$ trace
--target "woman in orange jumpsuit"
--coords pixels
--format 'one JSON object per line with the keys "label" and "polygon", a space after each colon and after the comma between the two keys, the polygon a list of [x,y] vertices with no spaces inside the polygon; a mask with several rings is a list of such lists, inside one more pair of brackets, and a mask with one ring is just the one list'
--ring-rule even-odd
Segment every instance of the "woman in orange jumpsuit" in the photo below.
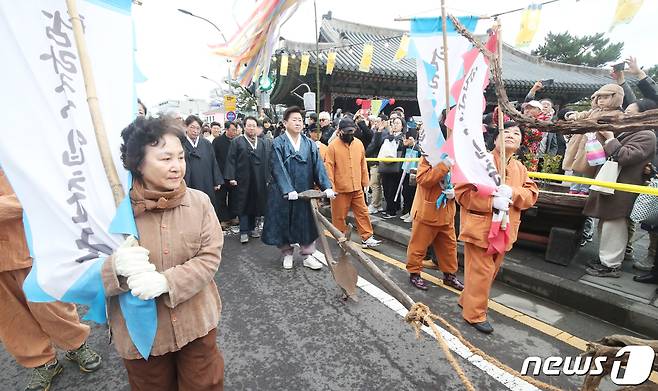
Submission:
{"label": "woman in orange jumpsuit", "polygon": [[[488,300],[493,281],[503,261],[505,253],[488,253],[489,242],[488,237],[494,210],[508,211],[509,221],[507,225],[508,240],[505,252],[509,251],[516,240],[520,222],[521,211],[529,208],[535,204],[539,192],[535,183],[528,177],[526,169],[522,163],[512,157],[521,145],[522,131],[516,123],[507,123],[504,129],[504,137],[505,155],[507,159],[505,184],[499,186],[492,196],[481,196],[473,184],[459,184],[455,189],[457,201],[461,207],[459,240],[464,241],[465,273],[464,289],[459,301],[465,321],[481,332],[489,334],[494,331],[487,319]],[[496,146],[493,153],[496,167],[500,171],[500,138],[496,138]]]}

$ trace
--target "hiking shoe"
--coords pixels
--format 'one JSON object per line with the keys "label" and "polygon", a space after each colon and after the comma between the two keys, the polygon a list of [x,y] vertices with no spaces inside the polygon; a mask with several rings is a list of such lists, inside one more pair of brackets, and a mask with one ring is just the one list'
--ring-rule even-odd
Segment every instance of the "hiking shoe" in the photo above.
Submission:
{"label": "hiking shoe", "polygon": [[24,389],[26,391],[47,391],[50,389],[53,379],[63,371],[63,367],[56,358],[54,361],[32,369],[28,383]]}
{"label": "hiking shoe", "polygon": [[315,254],[311,254],[306,257],[303,262],[303,266],[313,270],[320,270],[322,267],[322,263],[313,255]]}
{"label": "hiking shoe", "polygon": [[375,214],[379,212],[379,210],[371,205],[369,206],[368,207],[368,213],[371,214]]}
{"label": "hiking shoe", "polygon": [[647,256],[644,260],[636,261],[633,262],[632,267],[638,270],[643,271],[651,271],[653,267],[654,263],[654,259],[653,257],[649,257]]}
{"label": "hiking shoe", "polygon": [[249,235],[252,238],[259,238],[261,235],[259,231],[258,230],[254,230],[250,232]]}
{"label": "hiking shoe", "polygon": [[67,351],[65,358],[70,361],[76,362],[78,365],[80,370],[84,372],[93,372],[100,368],[102,360],[101,361],[101,356],[89,347],[85,341],[81,347],[75,350]]}
{"label": "hiking shoe", "polygon": [[591,261],[587,263],[588,268],[599,269],[600,269],[606,266],[601,263],[600,259],[597,258],[597,259]]}
{"label": "hiking shoe", "polygon": [[285,255],[283,258],[283,268],[286,269],[292,269],[293,267],[293,255]]}
{"label": "hiking shoe", "polygon": [[618,278],[621,276],[621,272],[620,267],[611,268],[604,265],[600,268],[587,268],[586,271],[587,274],[598,277],[603,277]]}
{"label": "hiking shoe", "polygon": [[248,234],[242,233],[244,234],[240,234],[240,243],[245,244],[249,242],[249,238]]}
{"label": "hiking shoe", "polygon": [[381,244],[381,241],[374,238],[374,236],[370,236],[367,240],[362,240],[362,248],[370,248],[378,246]]}
{"label": "hiking shoe", "polygon": [[463,283],[459,280],[455,274],[451,273],[444,273],[443,284],[452,287],[457,290],[461,291],[465,288],[464,287]]}
{"label": "hiking shoe", "polygon": [[428,286],[426,282],[422,278],[419,274],[410,274],[410,279],[409,279],[411,284],[418,289],[423,290],[428,290]]}

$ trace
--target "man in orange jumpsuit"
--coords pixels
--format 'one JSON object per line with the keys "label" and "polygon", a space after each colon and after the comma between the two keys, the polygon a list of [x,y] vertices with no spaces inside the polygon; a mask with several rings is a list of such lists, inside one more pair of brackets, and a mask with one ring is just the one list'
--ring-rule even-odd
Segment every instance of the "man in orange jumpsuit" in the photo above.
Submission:
{"label": "man in orange jumpsuit", "polygon": [[[539,192],[535,183],[528,177],[526,169],[522,163],[511,156],[520,148],[522,132],[516,123],[507,123],[504,129],[504,146],[507,159],[505,184],[500,185],[492,196],[481,196],[473,184],[459,184],[455,189],[457,201],[461,207],[459,240],[464,241],[465,274],[464,289],[459,300],[463,317],[466,321],[479,331],[488,334],[494,331],[487,319],[488,301],[491,287],[504,258],[504,253],[488,254],[487,249],[489,245],[488,235],[490,228],[494,209],[508,212],[509,220],[507,225],[508,241],[505,252],[510,250],[516,240],[520,222],[521,211],[529,208],[536,202]],[[498,136],[493,154],[496,167],[500,171],[500,139]]]}
{"label": "man in orange jumpsuit", "polygon": [[357,228],[362,240],[362,246],[366,248],[378,246],[381,242],[375,239],[366,204],[363,189],[368,186],[369,180],[364,147],[361,141],[354,137],[356,126],[352,119],[346,117],[339,121],[338,137],[329,144],[325,159],[325,167],[332,186],[337,195],[331,202],[332,224],[345,233],[347,229],[346,220],[349,209],[352,209],[355,217]]}
{"label": "man in orange jumpsuit", "polygon": [[[448,186],[444,189],[442,184],[452,165],[451,159],[447,157],[433,168],[423,156],[420,161],[416,176],[417,187],[411,237],[407,251],[407,270],[410,274],[410,281],[412,285],[421,290],[427,290],[428,286],[420,275],[423,268],[423,261],[426,255],[428,246],[431,244],[438,259],[440,268],[444,273],[443,283],[458,290],[463,290],[464,286],[458,279],[455,274],[458,269],[457,254],[457,246],[454,222],[456,208],[454,199],[455,195],[454,190]],[[444,194],[443,200],[437,206],[437,200]]]}
{"label": "man in orange jumpsuit", "polygon": [[[28,302],[23,291],[23,283],[31,269],[32,263],[28,248],[22,220],[23,210],[1,167],[0,170],[0,302],[2,306],[0,310],[0,339],[4,347],[15,359],[22,366],[33,369],[25,391],[47,390],[50,386],[52,379],[64,369],[58,360],[54,345],[67,350],[66,358],[77,363],[82,371],[90,373],[101,367],[101,357],[86,345],[86,341],[90,332],[89,326],[80,323],[75,305],[60,302],[44,303],[36,303]],[[81,389],[87,387],[80,384]]]}
{"label": "man in orange jumpsuit", "polygon": [[314,127],[309,130],[309,136],[311,140],[315,142],[315,143],[318,147],[320,155],[321,158],[323,162],[326,160],[326,156],[328,147],[323,143],[320,140],[322,133],[321,129],[318,127]]}

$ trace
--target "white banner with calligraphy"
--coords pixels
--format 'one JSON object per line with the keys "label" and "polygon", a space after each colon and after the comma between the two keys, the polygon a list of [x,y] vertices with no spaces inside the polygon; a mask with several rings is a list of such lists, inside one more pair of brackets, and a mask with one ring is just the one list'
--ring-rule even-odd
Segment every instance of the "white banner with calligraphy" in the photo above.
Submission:
{"label": "white banner with calligraphy", "polygon": [[[101,261],[122,241],[122,236],[109,234],[108,229],[116,211],[111,191],[101,161],[90,116],[79,58],[65,1],[0,1],[0,50],[5,71],[0,73],[0,105],[3,109],[3,123],[0,127],[0,162],[23,206],[31,234],[31,250],[35,261],[31,275],[37,282],[25,291],[31,301],[59,300],[84,303],[92,295],[103,295],[102,286],[89,289],[93,278],[96,285]],[[135,111],[133,30],[129,0],[77,1],[91,61],[103,117],[116,167],[122,180],[128,177],[119,159],[120,131],[132,121]]]}
{"label": "white banner with calligraphy", "polygon": [[[425,130],[419,137],[421,147],[432,167],[439,163],[441,154],[440,150],[445,140],[439,125],[442,112],[446,107],[445,74],[445,66],[441,18],[418,18],[411,21],[411,41],[408,56],[416,58],[417,70],[417,97]],[[468,40],[457,33],[451,20],[447,20],[447,27],[449,87],[462,75],[463,56],[472,46]],[[474,17],[459,17],[461,23],[471,32],[475,29],[478,19]]]}

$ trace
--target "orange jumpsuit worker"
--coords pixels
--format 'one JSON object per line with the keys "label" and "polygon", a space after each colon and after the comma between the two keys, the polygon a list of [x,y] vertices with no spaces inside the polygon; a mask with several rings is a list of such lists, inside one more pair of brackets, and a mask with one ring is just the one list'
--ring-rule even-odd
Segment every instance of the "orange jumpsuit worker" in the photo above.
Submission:
{"label": "orange jumpsuit worker", "polygon": [[365,248],[378,246],[381,242],[373,237],[373,230],[365,200],[363,189],[368,186],[369,180],[364,147],[359,139],[354,138],[354,133],[356,126],[352,119],[344,118],[339,122],[338,137],[329,144],[325,160],[325,167],[332,186],[337,195],[331,202],[332,224],[342,232],[347,232],[346,220],[349,209],[352,209],[355,217],[357,228],[362,240],[362,246]]}
{"label": "orange jumpsuit worker", "polygon": [[320,140],[322,133],[321,129],[318,127],[311,127],[310,131],[309,132],[309,136],[315,143],[318,147],[320,156],[323,162],[326,160],[326,157],[328,146],[321,142]]}
{"label": "orange jumpsuit worker", "polygon": [[[488,301],[491,287],[504,258],[504,254],[487,254],[489,244],[488,237],[494,209],[508,211],[509,221],[507,225],[509,240],[505,251],[509,251],[516,240],[520,222],[521,211],[529,208],[535,204],[539,193],[536,184],[528,177],[526,168],[521,162],[510,157],[519,149],[522,138],[522,132],[516,123],[510,122],[504,128],[504,139],[505,151],[508,161],[506,167],[506,180],[491,197],[478,195],[476,187],[471,184],[459,184],[455,189],[457,201],[461,207],[459,240],[464,242],[465,273],[464,282],[465,287],[459,300],[464,320],[480,332],[488,334],[494,331],[487,319]],[[495,166],[500,170],[500,141],[498,137],[494,153]]]}
{"label": "orange jumpsuit worker", "polygon": [[90,333],[90,327],[80,323],[75,304],[61,302],[41,303],[28,302],[23,291],[23,283],[31,269],[32,263],[28,248],[22,219],[23,209],[1,167],[0,169],[0,304],[0,340],[5,348],[19,364],[32,370],[25,391],[41,391],[49,388],[54,377],[61,373],[63,367],[57,359],[57,354],[54,345],[67,350],[66,358],[77,363],[80,369],[85,372],[93,372],[101,367],[101,357],[88,346],[86,341]]}
{"label": "orange jumpsuit worker", "polygon": [[[443,190],[441,183],[449,172],[452,165],[450,158],[446,158],[434,167],[423,157],[420,162],[417,172],[416,208],[413,217],[412,231],[407,253],[407,270],[410,274],[410,281],[412,285],[421,290],[427,290],[428,286],[420,275],[423,268],[423,261],[426,255],[428,246],[432,244],[441,269],[444,275],[443,281],[445,285],[449,285],[458,290],[463,290],[464,286],[457,278],[455,274],[458,269],[457,254],[457,246],[454,222],[456,208],[454,199],[455,195],[453,188]],[[437,201],[443,192],[446,200],[445,205],[437,206]]]}

